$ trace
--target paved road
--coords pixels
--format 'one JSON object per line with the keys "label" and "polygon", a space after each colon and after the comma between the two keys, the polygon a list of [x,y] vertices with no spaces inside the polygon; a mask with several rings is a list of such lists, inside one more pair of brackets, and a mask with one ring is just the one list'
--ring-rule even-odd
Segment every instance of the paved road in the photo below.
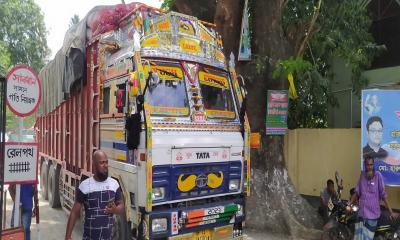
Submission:
{"label": "paved road", "polygon": [[[66,212],[60,208],[58,209],[54,209],[49,206],[48,202],[41,199],[41,196],[39,196],[40,202],[39,200],[40,216],[40,224],[36,224],[34,218],[32,218],[31,231],[31,240],[60,240],[64,239],[68,216]],[[6,227],[9,228],[11,219],[12,203],[11,198],[8,194],[7,199],[7,204]],[[72,237],[75,240],[82,239],[82,226],[79,221],[78,221],[75,227]]]}
{"label": "paved road", "polygon": [[[39,201],[40,213],[40,224],[35,224],[35,219],[32,219],[31,232],[31,240],[60,240],[64,239],[68,216],[64,210],[60,209],[54,209],[50,207],[47,201],[42,200],[41,196],[39,196],[40,202]],[[279,240],[290,239],[292,238],[282,237],[281,235],[277,235],[268,233],[262,233],[251,231],[247,231],[247,240]],[[10,218],[11,220],[12,203],[11,198],[8,194],[7,199],[7,203],[6,228],[10,228]],[[73,240],[77,240],[82,239],[82,226],[78,220],[76,225],[72,236]]]}

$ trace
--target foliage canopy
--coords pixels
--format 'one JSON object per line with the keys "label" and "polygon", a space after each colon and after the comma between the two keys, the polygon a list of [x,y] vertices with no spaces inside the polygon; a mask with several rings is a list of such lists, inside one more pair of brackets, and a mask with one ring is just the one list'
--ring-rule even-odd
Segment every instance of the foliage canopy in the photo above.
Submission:
{"label": "foliage canopy", "polygon": [[[297,65],[307,61],[312,67],[306,68],[295,67],[295,81],[299,97],[290,101],[289,128],[306,127],[310,128],[319,127],[327,127],[327,112],[328,104],[335,106],[336,102],[330,92],[330,85],[333,78],[332,61],[338,58],[344,60],[347,66],[352,72],[352,91],[358,93],[368,82],[360,77],[362,71],[370,66],[373,58],[385,48],[376,45],[370,31],[371,21],[364,1],[354,0],[321,0],[317,1],[301,0],[288,0],[282,20],[284,31],[295,47],[296,58],[292,58],[282,61],[278,65],[278,69],[288,65]],[[301,44],[305,46],[303,50]]]}
{"label": "foliage canopy", "polygon": [[[0,62],[2,74],[6,74],[13,65],[20,64],[25,64],[33,67],[38,72],[45,63],[45,59],[51,53],[47,45],[46,34],[47,34],[44,21],[44,17],[38,5],[35,4],[33,0],[0,0]],[[13,113],[7,109],[7,129],[14,129],[17,123]],[[32,116],[25,119],[25,126],[28,127],[32,126],[35,117]]]}

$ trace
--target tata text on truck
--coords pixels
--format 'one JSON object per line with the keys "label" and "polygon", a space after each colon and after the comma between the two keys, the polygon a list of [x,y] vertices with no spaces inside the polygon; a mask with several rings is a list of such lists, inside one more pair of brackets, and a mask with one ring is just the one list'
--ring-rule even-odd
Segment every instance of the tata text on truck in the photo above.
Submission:
{"label": "tata text on truck", "polygon": [[[43,99],[36,125],[37,134],[40,145],[41,182],[44,196],[52,207],[62,207],[68,211],[74,203],[76,189],[80,182],[92,175],[92,152],[100,148],[108,154],[110,176],[117,179],[122,189],[126,207],[125,216],[115,216],[113,239],[241,239],[245,215],[244,197],[249,193],[250,162],[249,153],[249,127],[245,116],[239,116],[243,99],[243,95],[233,67],[229,66],[222,50],[221,38],[214,30],[214,26],[192,17],[173,12],[165,13],[142,4],[133,3],[128,5],[94,8],[81,23],[69,30],[64,41],[64,45],[53,60],[40,73],[43,83]],[[103,22],[111,17],[113,24]]]}

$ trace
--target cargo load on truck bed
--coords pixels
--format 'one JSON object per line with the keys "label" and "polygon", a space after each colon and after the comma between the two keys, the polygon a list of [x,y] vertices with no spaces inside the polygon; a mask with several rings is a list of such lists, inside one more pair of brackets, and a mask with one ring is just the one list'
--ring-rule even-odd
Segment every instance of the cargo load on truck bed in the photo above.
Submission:
{"label": "cargo load on truck bed", "polygon": [[78,23],[70,27],[65,35],[62,48],[58,51],[53,59],[39,72],[39,76],[42,82],[43,97],[39,109],[38,114],[43,115],[52,111],[58,106],[72,93],[78,91],[86,84],[86,45],[101,34],[118,28],[121,19],[127,15],[131,11],[143,4],[140,3],[131,3],[129,4],[122,4],[110,6],[99,6],[95,7]]}

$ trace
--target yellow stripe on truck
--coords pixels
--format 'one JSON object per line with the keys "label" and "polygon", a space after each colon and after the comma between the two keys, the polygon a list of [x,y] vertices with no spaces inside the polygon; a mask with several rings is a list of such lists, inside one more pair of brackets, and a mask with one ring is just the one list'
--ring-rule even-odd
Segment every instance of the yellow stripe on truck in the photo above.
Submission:
{"label": "yellow stripe on truck", "polygon": [[120,130],[101,130],[101,139],[104,140],[109,141],[116,140],[121,141],[125,141],[125,132]]}

